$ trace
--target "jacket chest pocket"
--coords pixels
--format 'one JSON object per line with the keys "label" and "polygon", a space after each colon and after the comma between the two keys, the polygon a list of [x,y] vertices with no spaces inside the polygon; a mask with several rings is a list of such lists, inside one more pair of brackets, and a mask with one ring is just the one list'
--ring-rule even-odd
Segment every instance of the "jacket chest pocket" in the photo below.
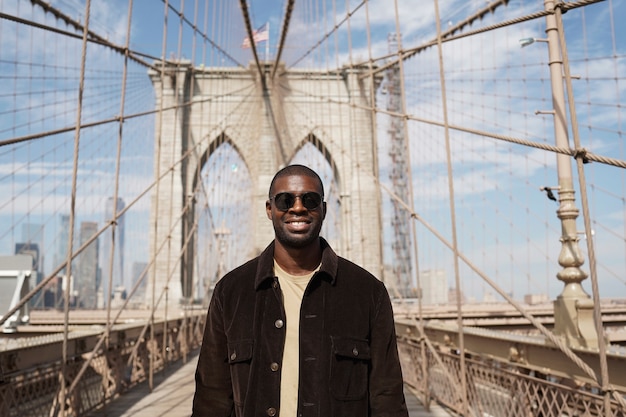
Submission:
{"label": "jacket chest pocket", "polygon": [[340,336],[331,336],[332,342],[331,372],[330,377],[330,387],[331,393],[337,400],[356,400],[364,398],[367,393],[369,371],[371,359],[369,342],[366,340]]}
{"label": "jacket chest pocket", "polygon": [[249,380],[253,350],[253,340],[242,340],[228,343],[228,362],[230,365],[230,371],[232,382],[234,400],[236,407],[243,407]]}

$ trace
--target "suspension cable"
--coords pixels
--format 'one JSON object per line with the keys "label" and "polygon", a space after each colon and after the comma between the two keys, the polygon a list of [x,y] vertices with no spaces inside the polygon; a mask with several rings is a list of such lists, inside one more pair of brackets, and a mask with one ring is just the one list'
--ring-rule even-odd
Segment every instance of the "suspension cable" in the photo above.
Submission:
{"label": "suspension cable", "polygon": [[254,40],[254,33],[249,12],[248,7],[246,0],[240,0],[240,6],[243,16],[246,29],[250,42],[250,46],[252,50],[257,69],[258,76],[261,83],[263,95],[267,90],[267,86],[264,71],[261,65],[258,55],[256,46],[256,42]]}
{"label": "suspension cable", "polygon": [[[482,12],[475,13],[476,18],[469,22],[464,22],[461,27],[449,29],[445,33],[450,35],[442,38],[441,42],[448,42],[478,34],[487,32],[513,25],[547,16],[550,12],[543,10],[520,17],[508,20],[481,28],[454,35],[460,28],[472,23],[477,18],[483,16],[495,6],[508,3],[507,0],[500,2],[496,2],[485,7]],[[404,60],[424,50],[437,45],[437,39],[435,38],[416,47],[405,50],[400,59]],[[562,9],[565,11],[600,2],[606,0],[583,0],[579,1],[562,3]],[[378,73],[397,63],[393,61],[374,69],[374,74]]]}
{"label": "suspension cable", "polygon": [[270,79],[274,80],[280,61],[288,32],[292,14],[295,2],[295,0],[288,0],[281,29],[280,39],[277,52]]}
{"label": "suspension cable", "polygon": [[[240,68],[244,68],[244,65],[239,62],[226,51],[215,42],[205,33],[198,30],[196,22],[191,22],[182,11],[180,11],[176,8],[170,3],[165,0],[160,0],[171,10],[177,15],[178,15],[181,21],[189,26],[193,30],[194,35],[199,34],[205,41],[210,43],[214,48],[218,50],[226,57]],[[183,6],[180,7],[184,9],[184,0],[183,1]],[[182,24],[180,28],[182,31]]]}
{"label": "suspension cable", "polygon": [[[449,124],[449,129],[509,142],[548,151],[569,155],[575,158],[580,157],[586,163],[591,161],[626,169],[626,160],[622,160],[601,155],[596,154],[584,148],[565,148],[541,142],[532,141],[472,128],[467,128],[459,125]],[[443,127],[445,123],[435,120],[422,118],[409,114],[402,114],[386,110],[382,108],[376,108],[377,112],[399,117],[404,117],[408,119],[436,126]],[[343,101],[327,97],[323,97],[297,89],[292,90],[320,100],[334,103],[347,104]],[[349,105],[367,109],[372,108],[354,103]]]}

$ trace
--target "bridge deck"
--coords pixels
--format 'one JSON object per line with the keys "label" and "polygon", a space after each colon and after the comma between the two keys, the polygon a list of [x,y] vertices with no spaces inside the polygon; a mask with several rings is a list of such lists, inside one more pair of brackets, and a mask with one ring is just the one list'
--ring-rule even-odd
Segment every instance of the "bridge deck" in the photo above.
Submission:
{"label": "bridge deck", "polygon": [[[106,407],[91,414],[91,417],[165,417],[189,417],[191,413],[191,407],[194,390],[194,373],[197,361],[197,356],[193,356],[186,364],[178,365],[173,365],[165,371],[155,376],[154,385],[154,390],[150,392],[148,384],[144,383],[110,403]],[[411,392],[406,389],[406,398],[410,413],[410,417],[449,417],[450,415],[436,405],[431,405],[430,412],[426,411]]]}

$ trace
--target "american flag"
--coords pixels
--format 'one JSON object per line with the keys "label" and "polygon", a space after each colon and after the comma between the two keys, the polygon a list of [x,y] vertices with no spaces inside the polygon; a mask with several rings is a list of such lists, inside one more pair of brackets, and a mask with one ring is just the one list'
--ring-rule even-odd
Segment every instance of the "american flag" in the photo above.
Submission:
{"label": "american flag", "polygon": [[[253,31],[253,39],[255,44],[257,44],[264,41],[268,41],[269,37],[268,23],[265,23],[257,29],[258,30]],[[245,37],[242,43],[242,48],[251,48],[249,37]]]}

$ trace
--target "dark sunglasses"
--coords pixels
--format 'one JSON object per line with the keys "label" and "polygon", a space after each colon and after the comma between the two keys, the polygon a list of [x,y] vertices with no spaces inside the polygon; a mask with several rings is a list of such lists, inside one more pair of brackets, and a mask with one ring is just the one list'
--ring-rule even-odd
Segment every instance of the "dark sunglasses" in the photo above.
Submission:
{"label": "dark sunglasses", "polygon": [[323,198],[319,193],[313,192],[308,192],[298,195],[286,192],[276,194],[276,195],[272,198],[277,209],[281,211],[287,211],[295,205],[296,198],[300,198],[302,205],[308,210],[313,210],[319,207],[322,202]]}

